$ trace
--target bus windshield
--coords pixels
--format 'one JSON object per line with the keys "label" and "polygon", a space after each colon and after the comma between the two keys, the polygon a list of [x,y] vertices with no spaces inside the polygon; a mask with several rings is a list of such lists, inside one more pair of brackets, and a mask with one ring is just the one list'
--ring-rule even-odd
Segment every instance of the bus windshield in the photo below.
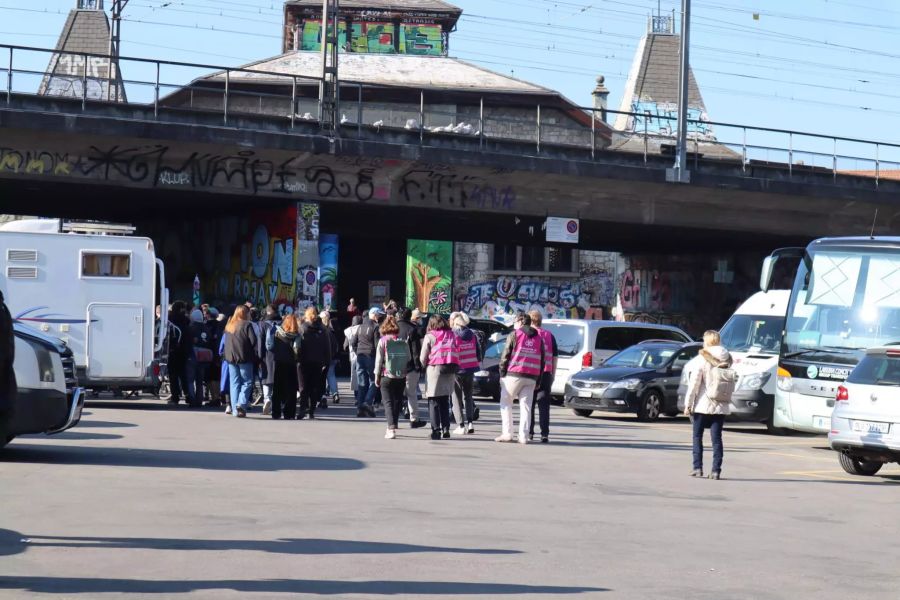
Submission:
{"label": "bus windshield", "polygon": [[720,331],[722,343],[729,351],[762,353],[776,355],[778,354],[785,317],[779,316],[734,314]]}
{"label": "bus windshield", "polygon": [[809,253],[811,269],[805,262],[799,266],[788,310],[782,354],[784,358],[803,357],[843,364],[855,365],[860,359],[864,349],[893,342],[900,342],[900,250],[823,248]]}

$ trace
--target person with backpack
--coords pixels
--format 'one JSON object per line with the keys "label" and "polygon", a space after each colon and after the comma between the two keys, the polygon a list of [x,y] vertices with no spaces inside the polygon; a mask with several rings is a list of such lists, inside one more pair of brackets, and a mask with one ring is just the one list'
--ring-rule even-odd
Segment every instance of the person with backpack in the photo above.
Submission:
{"label": "person with backpack", "polygon": [[420,359],[422,336],[418,324],[413,321],[413,311],[408,308],[402,308],[398,314],[397,325],[399,330],[398,337],[402,340],[406,341],[409,347],[411,357],[407,369],[404,392],[411,428],[423,427],[426,423],[424,419],[420,419],[418,415],[419,395],[419,383],[423,369]]}
{"label": "person with backpack", "polygon": [[689,382],[685,398],[685,406],[684,413],[691,418],[693,427],[693,467],[691,473],[691,477],[703,477],[703,431],[709,429],[713,447],[713,463],[709,478],[716,480],[720,479],[724,453],[722,430],[726,416],[730,414],[730,401],[736,385],[737,375],[732,368],[732,359],[730,353],[722,346],[719,332],[710,329],[703,334],[704,346],[699,352],[700,361]]}
{"label": "person with backpack", "polygon": [[384,311],[377,307],[372,307],[356,332],[351,339],[350,344],[351,349],[356,353],[357,381],[356,399],[357,403],[357,417],[375,417],[374,401],[376,388],[374,384],[374,363],[379,333],[379,318],[384,316]]}
{"label": "person with backpack", "polygon": [[482,347],[474,331],[468,328],[470,321],[469,317],[463,312],[457,312],[450,315],[450,323],[453,332],[457,339],[459,355],[459,370],[456,376],[452,398],[452,407],[457,426],[453,433],[457,435],[474,434],[474,422],[475,405],[473,397],[474,374],[479,370],[483,356]]}
{"label": "person with backpack", "polygon": [[420,360],[426,370],[426,396],[428,400],[432,431],[431,440],[450,439],[450,397],[453,392],[456,376],[459,369],[459,359],[457,339],[444,318],[437,314],[431,316],[420,354]]}
{"label": "person with backpack", "polygon": [[308,416],[311,420],[315,418],[315,410],[324,392],[327,369],[336,352],[332,345],[331,337],[323,325],[316,306],[309,306],[305,311],[303,324],[299,327],[301,339],[300,346],[301,351],[300,358],[302,380],[303,384],[301,392],[301,412],[297,419],[303,419],[308,410]]}
{"label": "person with backpack", "polygon": [[196,364],[195,371],[195,400],[197,406],[211,395],[208,384],[210,370],[214,359],[213,346],[213,341],[207,328],[203,312],[199,309],[195,309],[191,312],[190,319],[189,332],[192,339],[193,351]]}
{"label": "person with backpack", "polygon": [[274,305],[270,304],[265,309],[263,318],[259,323],[259,344],[260,376],[262,388],[263,408],[263,415],[272,414],[274,383],[274,357],[270,348],[271,344],[269,340],[275,336],[279,322],[279,313]]}
{"label": "person with backpack", "polygon": [[496,442],[513,442],[513,402],[518,398],[520,411],[518,442],[525,445],[529,442],[526,433],[530,424],[535,388],[544,370],[545,352],[542,338],[532,326],[531,317],[525,313],[519,313],[515,320],[515,329],[509,336],[502,352],[499,367],[501,390],[500,408],[502,429],[501,435],[495,438]]}
{"label": "person with backpack", "polygon": [[330,338],[331,345],[334,352],[333,357],[329,364],[326,374],[326,385],[325,392],[319,403],[319,407],[327,410],[329,398],[334,404],[339,404],[340,400],[336,372],[338,361],[338,354],[337,350],[339,347],[338,339],[333,327],[333,323],[330,311],[325,310],[320,314],[320,318],[325,329]]}
{"label": "person with backpack", "polygon": [[275,325],[275,332],[266,337],[266,344],[267,356],[271,355],[272,394],[271,407],[271,414],[273,419],[277,420],[283,417],[287,420],[295,420],[296,414],[298,393],[302,386],[301,361],[300,363],[301,349],[300,327],[296,315],[290,314],[285,317],[280,325]]}
{"label": "person with backpack", "polygon": [[395,439],[400,416],[405,399],[406,377],[412,358],[408,341],[399,338],[399,327],[394,316],[388,315],[380,327],[381,336],[377,346],[375,364],[375,384],[381,388],[385,409],[385,416],[387,423],[386,439]]}

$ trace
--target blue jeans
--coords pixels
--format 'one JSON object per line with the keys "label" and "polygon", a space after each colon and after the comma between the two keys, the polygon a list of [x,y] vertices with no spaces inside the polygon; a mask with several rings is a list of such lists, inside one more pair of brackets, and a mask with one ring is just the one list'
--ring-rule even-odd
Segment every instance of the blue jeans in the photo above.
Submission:
{"label": "blue jeans", "polygon": [[713,461],[712,472],[721,472],[724,452],[722,433],[725,417],[724,415],[714,415],[695,413],[693,417],[693,470],[703,470],[703,430],[709,428],[713,447]]}
{"label": "blue jeans", "polygon": [[230,364],[229,362],[230,399],[233,415],[237,416],[238,407],[246,411],[250,403],[253,383],[254,371],[252,363]]}
{"label": "blue jeans", "polygon": [[356,366],[357,370],[356,374],[357,378],[356,403],[358,408],[364,405],[372,405],[374,401],[374,397],[376,388],[374,384],[374,357],[368,355],[362,354],[357,356]]}
{"label": "blue jeans", "polygon": [[328,394],[332,396],[338,394],[338,384],[336,374],[336,366],[338,362],[337,360],[333,360],[329,366],[327,373],[327,390]]}

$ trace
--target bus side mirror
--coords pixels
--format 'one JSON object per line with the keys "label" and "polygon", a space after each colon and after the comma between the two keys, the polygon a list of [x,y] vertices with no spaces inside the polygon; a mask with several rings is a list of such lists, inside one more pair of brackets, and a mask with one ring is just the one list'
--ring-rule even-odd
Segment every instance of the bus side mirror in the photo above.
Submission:
{"label": "bus side mirror", "polygon": [[776,256],[769,256],[764,259],[760,279],[760,290],[764,292],[768,292],[771,285],[775,267],[778,257]]}

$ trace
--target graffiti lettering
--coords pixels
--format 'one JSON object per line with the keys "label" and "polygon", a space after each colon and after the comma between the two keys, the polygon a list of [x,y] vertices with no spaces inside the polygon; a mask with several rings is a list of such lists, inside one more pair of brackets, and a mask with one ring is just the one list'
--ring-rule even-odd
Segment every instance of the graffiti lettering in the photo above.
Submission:
{"label": "graffiti lettering", "polygon": [[690,310],[694,305],[693,297],[694,281],[693,273],[687,272],[669,272],[653,270],[629,269],[621,275],[620,288],[623,309],[631,311],[668,312],[677,312]]}
{"label": "graffiti lettering", "polygon": [[471,285],[457,297],[456,306],[473,316],[481,318],[491,318],[496,316],[535,309],[541,311],[546,318],[567,318],[571,317],[590,318],[602,313],[602,307],[610,305],[613,300],[613,280],[610,274],[603,272],[593,274],[579,280],[558,284],[539,280],[504,277]]}
{"label": "graffiti lettering", "polygon": [[489,210],[512,210],[515,206],[515,191],[510,187],[498,189],[488,185],[479,177],[423,169],[421,170],[411,170],[405,173],[401,179],[400,194],[408,203],[419,202],[432,202],[443,204],[457,205],[462,208],[475,208]]}

